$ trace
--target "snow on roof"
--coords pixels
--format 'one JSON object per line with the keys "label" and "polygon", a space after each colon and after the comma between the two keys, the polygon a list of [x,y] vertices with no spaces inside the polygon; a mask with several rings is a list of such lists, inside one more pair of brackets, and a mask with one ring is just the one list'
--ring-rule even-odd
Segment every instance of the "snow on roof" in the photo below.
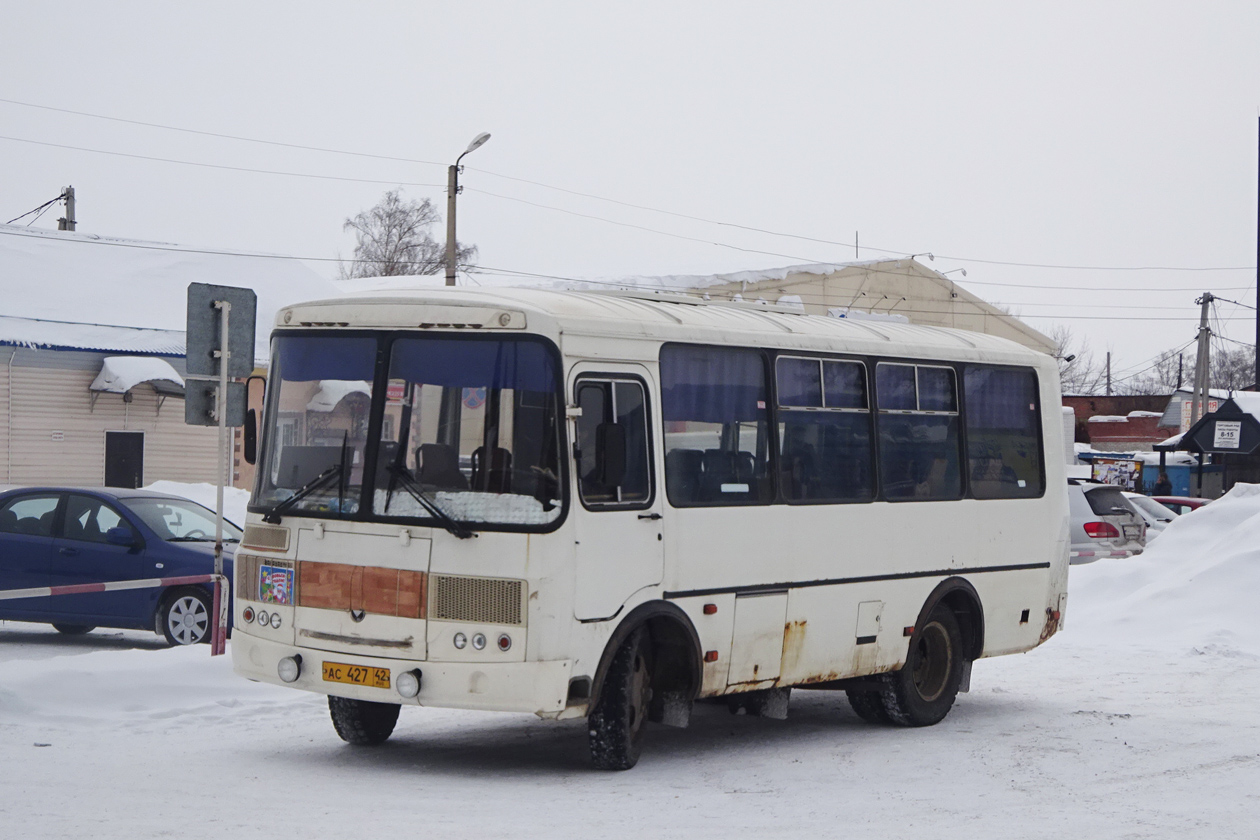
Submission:
{"label": "snow on roof", "polygon": [[61,321],[0,316],[0,343],[23,347],[61,349],[81,349],[111,352],[130,352],[182,356],[185,352],[184,331],[111,326],[92,323],[73,323]]}
{"label": "snow on roof", "polygon": [[1106,415],[1096,415],[1089,418],[1087,422],[1092,423],[1128,423],[1128,416]]}
{"label": "snow on roof", "polygon": [[111,356],[104,359],[101,371],[90,386],[90,390],[112,393],[125,393],[141,383],[168,383],[182,390],[185,384],[184,380],[168,361],[157,357],[133,356]]}
{"label": "snow on roof", "polygon": [[1127,417],[1131,418],[1150,417],[1162,417],[1164,412],[1139,410],[1135,410],[1128,413]]}
{"label": "snow on roof", "polygon": [[371,397],[371,385],[365,381],[320,380],[320,389],[306,406],[307,410],[321,412],[332,412],[343,398],[351,394],[358,393]]}
{"label": "snow on roof", "polygon": [[[258,294],[257,356],[264,359],[275,312],[285,304],[338,294],[337,287],[294,258],[262,253],[241,254],[163,243],[0,225],[0,277],[4,277],[6,323],[0,323],[0,342],[21,345],[146,351],[182,354],[188,283],[196,282],[253,288]],[[176,348],[168,342],[162,351],[125,345],[144,342],[140,336],[118,333],[94,339],[66,324],[161,330],[180,337]]]}

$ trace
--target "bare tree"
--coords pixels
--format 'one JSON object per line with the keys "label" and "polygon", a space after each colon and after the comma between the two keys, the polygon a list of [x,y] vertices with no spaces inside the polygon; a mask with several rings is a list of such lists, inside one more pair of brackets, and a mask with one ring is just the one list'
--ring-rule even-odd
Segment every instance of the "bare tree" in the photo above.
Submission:
{"label": "bare tree", "polygon": [[[384,276],[413,275],[433,275],[444,271],[445,244],[435,240],[430,232],[431,227],[442,220],[429,198],[405,201],[398,190],[389,190],[375,206],[345,220],[343,230],[355,232],[356,242],[353,261],[340,264],[339,272],[342,279]],[[478,254],[476,246],[457,246],[456,255],[457,265],[464,266],[472,264]]]}
{"label": "bare tree", "polygon": [[1185,359],[1183,351],[1174,348],[1160,353],[1148,368],[1122,380],[1117,385],[1117,392],[1122,394],[1143,395],[1170,394],[1180,385],[1187,384],[1189,379],[1193,375],[1194,365],[1193,358]]}
{"label": "bare tree", "polygon": [[1255,381],[1255,347],[1242,345],[1219,346],[1211,357],[1211,365],[1209,375],[1210,386],[1214,388],[1233,390],[1237,391],[1251,388]]}
{"label": "bare tree", "polygon": [[1055,344],[1054,355],[1058,363],[1062,392],[1066,394],[1079,395],[1096,395],[1105,388],[1105,368],[1094,361],[1093,356],[1084,339],[1078,339],[1067,327],[1057,326],[1048,335]]}

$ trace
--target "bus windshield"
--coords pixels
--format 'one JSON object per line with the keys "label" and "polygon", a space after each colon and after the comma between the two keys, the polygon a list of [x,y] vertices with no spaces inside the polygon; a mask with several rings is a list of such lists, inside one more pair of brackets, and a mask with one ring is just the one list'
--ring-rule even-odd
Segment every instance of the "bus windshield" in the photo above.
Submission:
{"label": "bus windshield", "polygon": [[[326,517],[435,523],[461,536],[468,534],[465,524],[524,528],[547,525],[559,519],[563,504],[559,462],[558,382],[554,357],[543,342],[530,338],[394,336],[279,336],[274,340],[264,441],[265,447],[254,503],[265,513],[315,514]],[[385,365],[383,389],[378,386],[377,364]]]}

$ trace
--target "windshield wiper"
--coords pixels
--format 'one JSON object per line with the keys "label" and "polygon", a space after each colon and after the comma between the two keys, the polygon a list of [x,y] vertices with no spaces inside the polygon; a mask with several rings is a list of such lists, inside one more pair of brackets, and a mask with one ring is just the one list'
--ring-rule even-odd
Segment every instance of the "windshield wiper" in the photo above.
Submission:
{"label": "windshield wiper", "polygon": [[299,489],[291,496],[279,502],[263,515],[263,521],[272,524],[279,524],[281,520],[281,514],[294,506],[300,501],[325,485],[332,479],[340,477],[342,473],[342,463],[337,463],[330,466],[317,476]]}
{"label": "windshield wiper", "polygon": [[407,472],[405,467],[391,463],[386,466],[392,479],[396,479],[398,484],[405,490],[450,533],[460,539],[468,539],[477,535],[464,525],[451,517],[436,504],[414,481]]}

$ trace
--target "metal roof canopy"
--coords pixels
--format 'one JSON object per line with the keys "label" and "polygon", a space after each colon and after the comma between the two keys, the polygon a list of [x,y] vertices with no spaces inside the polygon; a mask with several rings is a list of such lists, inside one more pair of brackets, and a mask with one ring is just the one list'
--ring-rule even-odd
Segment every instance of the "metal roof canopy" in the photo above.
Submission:
{"label": "metal roof canopy", "polygon": [[1260,421],[1252,414],[1244,410],[1231,398],[1227,398],[1217,411],[1203,416],[1184,433],[1176,444],[1170,446],[1154,445],[1155,451],[1188,451],[1193,452],[1250,455],[1260,450]]}

